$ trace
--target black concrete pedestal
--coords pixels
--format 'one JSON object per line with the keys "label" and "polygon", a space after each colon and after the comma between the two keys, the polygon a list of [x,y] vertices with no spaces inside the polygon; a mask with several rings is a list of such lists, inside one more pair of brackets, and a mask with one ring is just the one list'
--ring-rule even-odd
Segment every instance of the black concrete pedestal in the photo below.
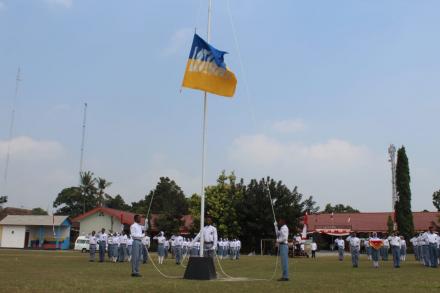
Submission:
{"label": "black concrete pedestal", "polygon": [[184,279],[201,280],[211,280],[217,278],[213,258],[209,257],[190,257],[188,262],[184,276]]}

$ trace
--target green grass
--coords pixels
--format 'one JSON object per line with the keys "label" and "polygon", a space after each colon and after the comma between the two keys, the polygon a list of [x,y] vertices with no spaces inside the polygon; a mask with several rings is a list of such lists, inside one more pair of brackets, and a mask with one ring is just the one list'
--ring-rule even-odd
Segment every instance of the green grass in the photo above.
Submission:
{"label": "green grass", "polygon": [[[193,293],[200,292],[208,293],[217,292],[227,293],[236,292],[382,292],[440,292],[440,269],[425,268],[414,261],[412,256],[398,269],[392,269],[392,261],[382,262],[379,269],[372,268],[371,262],[364,257],[361,258],[360,268],[352,269],[348,256],[343,263],[336,260],[336,256],[319,257],[315,260],[309,259],[290,259],[290,282],[260,281],[245,279],[236,280],[196,281],[177,279],[165,279],[156,272],[151,264],[142,265],[141,270],[142,278],[132,278],[129,263],[88,263],[88,255],[79,252],[0,250],[0,292],[117,292],[189,292]],[[275,258],[267,256],[242,257],[239,261],[222,260],[224,269],[230,276],[249,278],[270,278],[274,269]],[[174,276],[182,276],[185,268],[175,265],[170,258],[160,269],[165,273]],[[281,275],[279,269],[276,278]]]}

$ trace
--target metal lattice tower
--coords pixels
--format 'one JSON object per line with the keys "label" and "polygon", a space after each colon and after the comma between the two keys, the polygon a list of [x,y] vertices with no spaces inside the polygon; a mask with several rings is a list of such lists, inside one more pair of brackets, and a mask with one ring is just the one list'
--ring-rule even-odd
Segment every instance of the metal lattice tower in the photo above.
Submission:
{"label": "metal lattice tower", "polygon": [[396,184],[396,150],[395,146],[392,144],[388,147],[389,161],[391,164],[392,184],[392,210],[394,213],[395,209],[395,206],[398,199]]}

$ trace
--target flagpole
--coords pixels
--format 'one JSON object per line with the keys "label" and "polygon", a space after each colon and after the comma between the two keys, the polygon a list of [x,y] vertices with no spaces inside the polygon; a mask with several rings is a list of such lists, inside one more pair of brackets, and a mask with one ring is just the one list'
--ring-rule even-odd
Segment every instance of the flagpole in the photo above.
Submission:
{"label": "flagpole", "polygon": [[[206,123],[207,117],[207,109],[208,103],[207,97],[207,93],[205,90],[204,94],[203,121],[202,148],[202,169],[201,192],[201,205],[200,228],[200,252],[199,254],[202,258],[204,250],[204,237],[203,233],[205,209],[205,193],[204,188],[205,172],[206,150],[206,139],[207,127]],[[207,39],[208,43],[210,42],[211,32],[211,18],[212,0],[209,0],[208,11]]]}

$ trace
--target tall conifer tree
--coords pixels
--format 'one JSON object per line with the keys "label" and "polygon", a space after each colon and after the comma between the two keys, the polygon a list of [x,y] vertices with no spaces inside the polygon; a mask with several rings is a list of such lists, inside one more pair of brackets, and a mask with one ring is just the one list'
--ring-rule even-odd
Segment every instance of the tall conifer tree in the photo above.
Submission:
{"label": "tall conifer tree", "polygon": [[408,159],[404,145],[398,151],[397,155],[396,176],[396,180],[397,190],[399,198],[397,202],[395,207],[396,215],[396,220],[399,232],[407,239],[411,238],[414,234],[414,230],[413,217],[411,209],[411,198],[410,179],[410,175]]}

